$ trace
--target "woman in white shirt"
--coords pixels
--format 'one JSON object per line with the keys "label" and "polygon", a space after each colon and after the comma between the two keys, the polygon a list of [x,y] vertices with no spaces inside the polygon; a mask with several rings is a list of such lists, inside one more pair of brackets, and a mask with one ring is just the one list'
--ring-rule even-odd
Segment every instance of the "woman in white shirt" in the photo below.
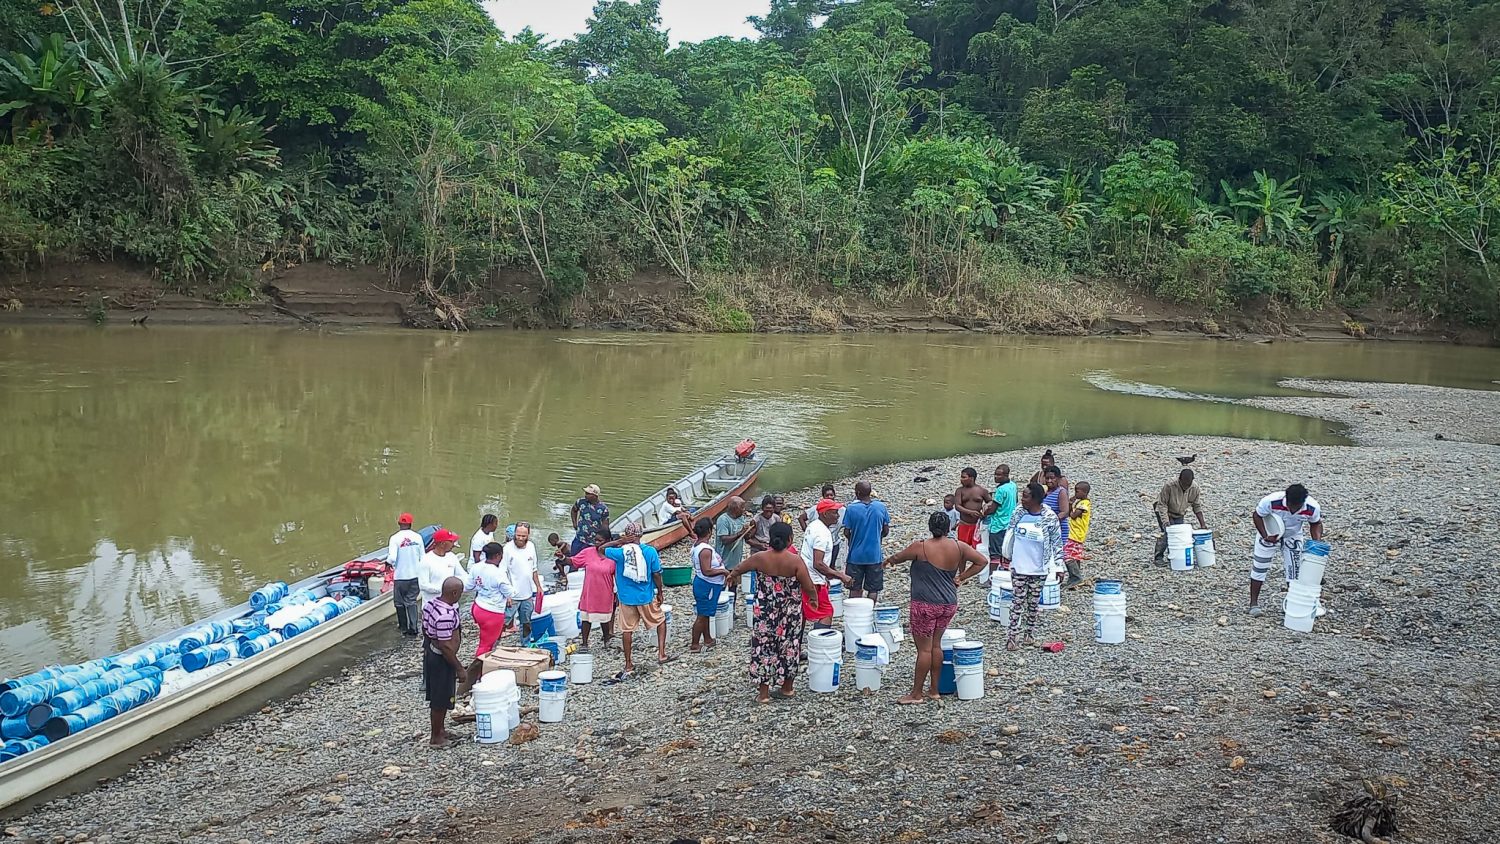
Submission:
{"label": "woman in white shirt", "polygon": [[480,632],[476,654],[468,672],[469,676],[477,678],[482,671],[481,658],[496,647],[506,627],[506,609],[513,592],[508,575],[502,567],[503,545],[491,542],[481,547],[481,560],[472,566],[465,581],[465,588],[475,591],[476,596],[471,609],[471,614]]}
{"label": "woman in white shirt", "polygon": [[441,528],[434,535],[431,549],[424,554],[418,572],[419,587],[425,601],[435,600],[441,593],[443,581],[448,577],[453,576],[468,581],[468,575],[457,554],[452,551],[459,538],[458,534]]}
{"label": "woman in white shirt", "polygon": [[1033,645],[1042,586],[1051,564],[1060,557],[1063,541],[1057,515],[1042,502],[1047,490],[1039,483],[1032,482],[1020,489],[1020,501],[1011,518],[1002,565],[1011,570],[1014,597],[1006,645],[1007,651],[1016,651],[1021,615],[1025,614],[1026,628],[1025,637],[1020,644]]}

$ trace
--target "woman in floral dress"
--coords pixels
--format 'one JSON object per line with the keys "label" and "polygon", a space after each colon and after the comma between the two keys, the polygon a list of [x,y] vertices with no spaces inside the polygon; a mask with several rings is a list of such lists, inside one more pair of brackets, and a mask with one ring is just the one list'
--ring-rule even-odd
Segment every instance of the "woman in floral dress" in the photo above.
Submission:
{"label": "woman in floral dress", "polygon": [[750,649],[750,674],[758,684],[757,702],[767,704],[772,698],[787,699],[793,697],[793,685],[801,654],[802,602],[804,594],[815,607],[819,594],[799,554],[788,550],[792,540],[792,527],[784,523],[771,525],[769,533],[770,549],[751,555],[732,571],[731,583],[747,572],[758,572],[756,591],[756,614],[753,624]]}

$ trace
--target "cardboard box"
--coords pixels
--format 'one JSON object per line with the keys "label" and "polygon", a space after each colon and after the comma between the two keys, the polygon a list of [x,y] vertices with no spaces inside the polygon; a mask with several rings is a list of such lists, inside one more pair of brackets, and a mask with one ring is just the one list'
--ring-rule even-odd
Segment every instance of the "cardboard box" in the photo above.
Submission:
{"label": "cardboard box", "polygon": [[497,669],[508,669],[514,671],[517,685],[522,686],[535,687],[539,685],[539,673],[552,668],[552,657],[548,651],[540,649],[497,647],[482,658],[481,675]]}

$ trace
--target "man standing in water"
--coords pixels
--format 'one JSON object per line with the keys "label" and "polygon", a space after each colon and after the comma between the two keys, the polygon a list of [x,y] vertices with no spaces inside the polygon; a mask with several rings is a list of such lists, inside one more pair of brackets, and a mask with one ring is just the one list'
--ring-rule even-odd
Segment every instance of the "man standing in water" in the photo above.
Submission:
{"label": "man standing in water", "polygon": [[467,672],[458,655],[461,642],[461,628],[458,605],[463,589],[463,581],[457,577],[448,577],[442,582],[439,596],[425,604],[421,616],[421,632],[423,636],[423,677],[426,698],[429,704],[431,719],[430,746],[443,747],[450,743],[445,728],[447,714],[455,708],[457,684],[469,682]]}
{"label": "man standing in water", "polygon": [[1195,473],[1190,469],[1184,468],[1179,474],[1177,481],[1163,485],[1153,508],[1162,532],[1155,545],[1154,562],[1163,564],[1167,545],[1166,526],[1184,524],[1187,509],[1191,509],[1198,521],[1200,529],[1208,529],[1200,503],[1200,491],[1195,482]]}
{"label": "man standing in water", "polygon": [[846,569],[850,578],[849,597],[863,597],[867,591],[870,599],[878,603],[879,594],[883,588],[883,553],[882,542],[889,532],[890,518],[885,503],[873,500],[871,485],[863,480],[855,484],[855,500],[844,509],[842,529],[847,539],[848,552]]}
{"label": "man standing in water", "polygon": [[988,555],[991,561],[991,570],[998,569],[1004,556],[1003,551],[1005,538],[1011,517],[1018,502],[1018,487],[1010,477],[1010,468],[1008,464],[999,464],[994,471],[995,486],[990,504],[986,509],[988,516]]}
{"label": "man standing in water", "polygon": [[977,471],[971,467],[966,467],[961,472],[961,484],[955,491],[955,507],[958,511],[960,521],[956,537],[958,541],[977,549],[979,544],[980,530],[979,520],[988,513],[988,506],[993,500],[989,491],[977,484]]}
{"label": "man standing in water", "polygon": [[405,635],[415,637],[419,632],[418,609],[420,564],[423,558],[425,544],[420,534],[412,530],[413,516],[409,513],[402,513],[398,520],[398,531],[390,537],[386,562],[394,567],[393,601],[399,630]]}
{"label": "man standing in water", "polygon": [[[1284,561],[1284,574],[1289,583],[1297,578],[1303,543],[1303,526],[1307,525],[1313,540],[1321,540],[1323,535],[1322,513],[1319,503],[1310,496],[1304,484],[1294,483],[1287,487],[1284,492],[1267,495],[1258,504],[1253,513],[1252,519],[1258,535],[1253,546],[1253,556],[1249,587],[1249,614],[1257,617],[1263,613],[1257,601],[1271,565],[1279,549]],[[1271,533],[1278,519],[1281,527],[1280,533]]]}
{"label": "man standing in water", "polygon": [[576,501],[571,510],[571,518],[575,533],[571,546],[571,553],[578,554],[582,549],[596,544],[601,530],[609,527],[609,509],[601,500],[599,486],[591,484],[584,488],[584,496]]}

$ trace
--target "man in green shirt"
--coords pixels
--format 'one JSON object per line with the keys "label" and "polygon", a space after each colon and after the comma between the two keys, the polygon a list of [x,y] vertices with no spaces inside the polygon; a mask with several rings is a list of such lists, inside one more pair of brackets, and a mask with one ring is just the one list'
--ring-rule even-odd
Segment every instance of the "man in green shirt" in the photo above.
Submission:
{"label": "man in green shirt", "polygon": [[718,517],[715,527],[715,551],[721,556],[723,568],[734,569],[743,560],[745,548],[745,538],[755,531],[755,523],[746,516],[744,500],[739,495],[730,498],[725,511]]}
{"label": "man in green shirt", "polygon": [[1010,479],[1010,467],[1006,464],[1000,464],[995,468],[994,475],[995,488],[992,493],[993,500],[987,509],[988,523],[988,550],[991,563],[991,571],[997,570],[1004,555],[1003,550],[1007,529],[1018,501],[1018,490],[1016,484]]}

